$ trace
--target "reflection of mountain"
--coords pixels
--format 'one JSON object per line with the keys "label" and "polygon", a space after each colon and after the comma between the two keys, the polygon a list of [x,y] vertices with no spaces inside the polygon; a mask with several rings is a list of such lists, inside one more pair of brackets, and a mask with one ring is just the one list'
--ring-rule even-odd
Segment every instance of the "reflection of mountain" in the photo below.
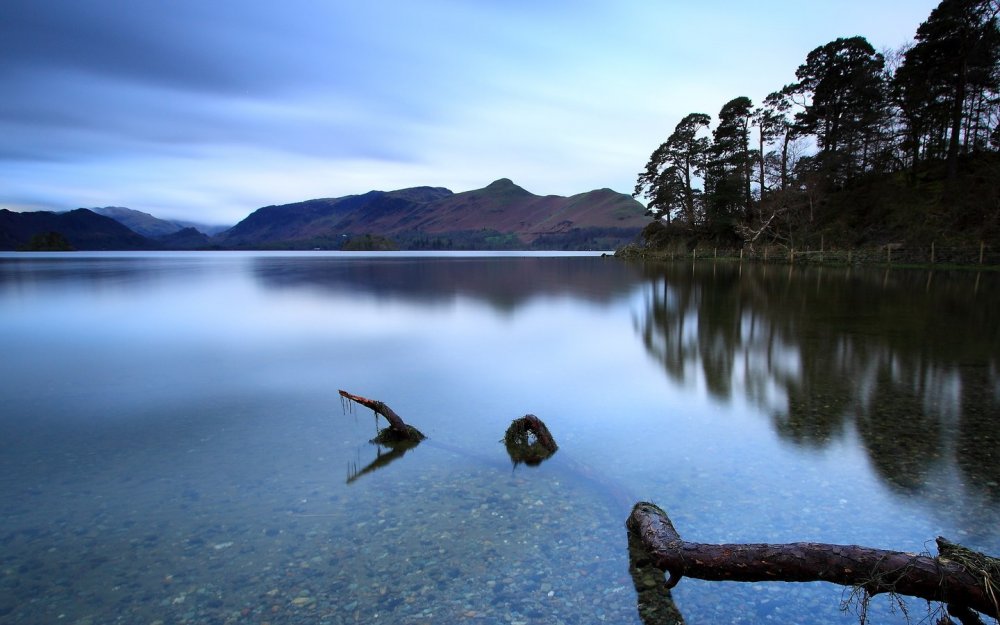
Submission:
{"label": "reflection of mountain", "polygon": [[941,481],[945,475],[992,497],[1000,499],[1000,326],[994,314],[1000,307],[997,275],[931,273],[910,271],[799,269],[776,266],[672,265],[647,270],[652,283],[638,329],[648,350],[679,384],[704,383],[710,394],[722,400],[741,393],[771,415],[780,436],[797,444],[818,447],[855,430],[878,472],[891,486],[906,493],[932,487],[927,480]]}
{"label": "reflection of mountain", "polygon": [[459,295],[481,299],[500,309],[513,309],[534,297],[562,294],[597,302],[606,302],[629,293],[642,277],[616,260],[594,256],[537,257],[445,256],[428,256],[418,257],[388,254],[364,257],[327,256],[284,258],[278,257],[259,257],[254,260],[254,274],[262,284],[274,288],[308,288],[324,291],[335,291],[420,301],[426,303],[447,302]]}
{"label": "reflection of mountain", "polygon": [[190,279],[193,274],[188,263],[172,262],[165,258],[152,256],[145,258],[140,257],[64,254],[52,256],[24,254],[0,258],[0,289],[11,289],[43,284],[63,288],[77,288],[82,284],[90,288],[121,288],[149,283],[150,281],[166,277]]}

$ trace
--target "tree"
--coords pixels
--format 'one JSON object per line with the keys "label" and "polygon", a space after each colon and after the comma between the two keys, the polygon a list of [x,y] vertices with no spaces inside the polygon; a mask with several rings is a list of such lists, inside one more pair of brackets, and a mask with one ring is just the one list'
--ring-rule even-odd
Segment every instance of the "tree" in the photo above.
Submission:
{"label": "tree", "polygon": [[753,112],[752,101],[746,97],[738,97],[725,104],[719,112],[719,123],[713,133],[713,141],[710,147],[705,179],[705,190],[706,220],[717,229],[732,229],[734,222],[749,217],[752,209],[753,199],[751,186],[753,163],[756,159],[750,148],[750,129]]}
{"label": "tree", "polygon": [[27,245],[20,248],[25,251],[74,251],[73,247],[62,233],[58,232],[51,231],[47,232],[35,234]]}
{"label": "tree", "polygon": [[840,38],[810,52],[805,63],[795,72],[799,82],[787,89],[789,94],[811,94],[811,100],[804,110],[796,115],[796,121],[800,129],[815,136],[820,150],[820,159],[838,182],[845,182],[867,167],[866,158],[870,144],[874,140],[872,129],[876,127],[884,103],[884,59],[863,36]]}
{"label": "tree", "polygon": [[919,160],[921,149],[929,157],[945,156],[949,179],[957,176],[957,160],[960,152],[988,148],[991,133],[995,132],[1000,78],[997,67],[1000,60],[1000,32],[997,21],[1000,4],[995,0],[943,0],[918,29],[913,47],[908,50],[893,82],[893,95],[901,110],[907,126],[907,145],[915,163]]}
{"label": "tree", "polygon": [[665,216],[669,220],[671,213],[680,212],[691,225],[697,223],[699,190],[694,187],[694,180],[704,174],[706,156],[709,146],[708,138],[698,134],[710,124],[710,115],[693,113],[686,116],[678,123],[670,137],[653,152],[644,172],[639,174],[633,197],[643,196],[649,201],[647,206],[652,214],[657,217]]}
{"label": "tree", "polygon": [[767,177],[766,173],[767,155],[766,146],[773,143],[780,142],[781,146],[780,155],[780,188],[784,189],[787,185],[788,159],[788,147],[792,137],[792,124],[787,116],[793,104],[783,92],[779,91],[770,94],[766,97],[762,106],[754,111],[753,120],[758,129],[758,146],[760,194],[762,201],[767,190]]}

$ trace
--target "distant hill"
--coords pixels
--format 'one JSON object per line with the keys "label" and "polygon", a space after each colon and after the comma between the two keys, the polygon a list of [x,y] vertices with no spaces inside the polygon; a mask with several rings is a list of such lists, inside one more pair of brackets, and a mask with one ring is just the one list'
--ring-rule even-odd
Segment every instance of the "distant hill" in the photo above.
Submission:
{"label": "distant hill", "polygon": [[204,233],[192,227],[187,227],[172,233],[158,237],[155,240],[161,248],[168,250],[189,250],[208,249],[214,247],[211,237]]}
{"label": "distant hill", "polygon": [[315,248],[338,249],[353,238],[365,235],[385,236],[402,249],[613,249],[632,240],[649,221],[644,206],[629,196],[605,188],[572,196],[536,196],[506,179],[500,179],[481,189],[456,194],[445,188],[421,187],[386,192],[378,191],[338,198],[319,199],[259,209],[215,240],[221,247],[303,249]]}
{"label": "distant hill", "polygon": [[155,249],[159,247],[155,242],[136,233],[114,219],[96,213],[87,209],[78,209],[63,213],[43,211],[19,213],[0,208],[0,250],[28,249],[35,247],[32,242],[56,233],[59,241],[65,241],[72,250],[132,250]]}
{"label": "distant hill", "polygon": [[109,206],[90,208],[94,212],[115,219],[135,232],[145,237],[157,239],[174,234],[186,228],[192,228],[207,235],[212,236],[229,228],[229,226],[216,226],[185,221],[173,221],[161,219],[147,213],[125,207]]}

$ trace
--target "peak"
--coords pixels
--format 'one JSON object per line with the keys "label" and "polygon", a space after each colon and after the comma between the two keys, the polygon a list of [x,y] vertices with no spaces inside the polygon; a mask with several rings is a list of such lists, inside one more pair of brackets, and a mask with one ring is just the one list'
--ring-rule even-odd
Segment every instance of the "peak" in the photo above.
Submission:
{"label": "peak", "polygon": [[501,178],[489,184],[484,190],[494,193],[506,193],[529,194],[529,192],[517,185],[511,180],[508,178]]}
{"label": "peak", "polygon": [[513,189],[524,190],[517,185],[509,178],[501,178],[489,184],[485,189],[498,190],[508,190]]}

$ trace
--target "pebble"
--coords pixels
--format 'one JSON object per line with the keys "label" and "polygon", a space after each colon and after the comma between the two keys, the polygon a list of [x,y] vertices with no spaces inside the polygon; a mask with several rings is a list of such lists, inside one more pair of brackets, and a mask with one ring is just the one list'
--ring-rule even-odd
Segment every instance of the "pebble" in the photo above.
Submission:
{"label": "pebble", "polygon": [[[541,473],[518,474],[516,483],[505,473],[482,469],[464,473],[416,471],[390,479],[394,465],[351,486],[349,504],[310,494],[308,506],[324,504],[313,516],[297,516],[278,505],[273,516],[255,508],[256,521],[220,523],[215,512],[185,520],[186,525],[135,528],[140,537],[155,531],[161,538],[155,544],[131,542],[127,529],[111,527],[106,535],[84,536],[81,541],[113,540],[115,530],[122,533],[122,543],[142,552],[133,569],[127,560],[112,560],[113,566],[96,565],[94,572],[105,588],[122,588],[114,596],[135,598],[98,604],[97,593],[58,604],[64,622],[78,625],[89,610],[95,622],[113,622],[119,613],[136,623],[270,623],[274,625],[353,625],[357,623],[468,623],[583,625],[602,623],[640,625],[621,521],[592,493],[565,480],[558,488]],[[757,603],[771,595],[752,588],[726,590],[733,600],[706,599],[696,579],[677,588],[682,610],[702,617],[691,622],[732,623],[733,605]],[[15,622],[52,622],[31,602],[23,615],[5,614]],[[38,539],[40,553],[57,542],[43,533]],[[771,613],[749,617],[741,622],[767,622]],[[566,538],[567,522],[582,540]],[[788,623],[798,614],[791,610],[780,614]],[[14,564],[5,564],[12,578],[19,575]],[[839,606],[839,594],[827,600]],[[61,545],[58,554],[72,552]]]}

